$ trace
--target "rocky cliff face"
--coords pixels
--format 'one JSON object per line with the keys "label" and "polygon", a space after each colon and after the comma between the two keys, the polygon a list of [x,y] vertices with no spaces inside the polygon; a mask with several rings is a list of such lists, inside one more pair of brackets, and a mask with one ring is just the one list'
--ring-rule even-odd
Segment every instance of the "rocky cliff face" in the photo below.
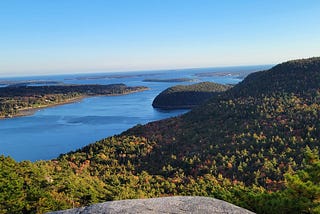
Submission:
{"label": "rocky cliff face", "polygon": [[252,212],[234,205],[217,199],[205,197],[185,197],[179,196],[177,197],[169,197],[146,199],[123,200],[121,201],[113,201],[97,204],[86,207],[78,208],[55,212],[51,212],[51,214],[87,214],[91,213],[98,214],[102,214],[143,213],[201,213],[208,214],[221,213],[225,214],[229,213],[236,214],[251,214]]}

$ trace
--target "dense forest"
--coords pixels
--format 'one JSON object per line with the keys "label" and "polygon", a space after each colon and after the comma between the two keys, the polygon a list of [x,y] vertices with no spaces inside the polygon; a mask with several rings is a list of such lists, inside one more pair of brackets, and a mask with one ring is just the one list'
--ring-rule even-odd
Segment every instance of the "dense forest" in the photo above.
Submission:
{"label": "dense forest", "polygon": [[211,82],[202,82],[190,85],[178,85],[167,89],[160,93],[154,100],[152,104],[154,108],[170,109],[192,108],[199,105],[204,103],[207,100],[220,92],[226,91],[232,87],[229,85],[224,85]]}
{"label": "dense forest", "polygon": [[320,57],[311,59],[290,61],[276,66],[269,70],[250,74],[244,81],[225,92],[217,94],[204,104],[181,116],[134,127],[120,135],[107,138],[70,153],[61,155],[55,160],[32,163],[28,161],[18,163],[9,157],[0,156],[0,213],[41,213],[52,210],[64,209],[109,200],[156,197],[175,195],[194,195],[215,197],[259,213],[320,213],[320,162],[319,158],[320,122]]}
{"label": "dense forest", "polygon": [[37,86],[26,86],[18,84],[14,84],[6,87],[0,87],[0,118],[6,117],[10,117],[18,115],[21,111],[31,109],[50,106],[67,102],[88,96],[111,95],[119,95],[137,91],[146,90],[147,88],[142,86],[134,87],[129,87],[123,84],[97,85],[59,85]]}

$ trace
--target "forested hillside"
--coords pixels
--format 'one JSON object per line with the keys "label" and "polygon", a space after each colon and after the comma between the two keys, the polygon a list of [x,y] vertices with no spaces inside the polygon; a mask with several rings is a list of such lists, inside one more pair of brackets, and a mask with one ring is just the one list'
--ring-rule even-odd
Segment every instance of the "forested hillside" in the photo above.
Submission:
{"label": "forested hillside", "polygon": [[55,160],[32,163],[28,162],[17,163],[9,158],[1,157],[0,168],[0,212],[40,212],[62,209],[115,199],[142,198],[175,195],[198,195],[215,197],[259,213],[320,213],[320,163],[319,159],[320,121],[320,57],[311,59],[290,61],[276,66],[269,70],[251,74],[241,83],[231,89],[212,98],[203,105],[182,116],[137,126],[117,136],[111,137],[89,145],[77,151],[62,155]]}
{"label": "forested hillside", "polygon": [[0,87],[0,118],[19,116],[23,116],[24,115],[23,111],[38,108],[47,107],[55,105],[69,102],[89,96],[99,96],[118,95],[140,91],[147,90],[147,88],[142,86],[129,87],[124,84],[96,85],[59,85],[37,86],[29,86],[23,84],[28,84],[24,82],[20,84],[13,84],[6,87]]}
{"label": "forested hillside", "polygon": [[218,93],[225,91],[232,87],[229,85],[224,85],[211,82],[203,82],[195,84],[189,85],[183,86],[185,85],[178,85],[167,89],[160,93],[154,100],[152,104],[155,108],[169,109],[173,109],[190,108],[197,106],[204,103],[207,100]]}

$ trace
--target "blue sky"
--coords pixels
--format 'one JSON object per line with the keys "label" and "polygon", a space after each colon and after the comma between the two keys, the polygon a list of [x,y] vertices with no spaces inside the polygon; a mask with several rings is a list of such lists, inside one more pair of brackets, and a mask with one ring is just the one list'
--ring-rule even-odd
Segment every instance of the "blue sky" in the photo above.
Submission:
{"label": "blue sky", "polygon": [[292,59],[320,56],[320,0],[314,0],[203,0],[27,0],[0,0],[0,76],[38,74],[96,72],[157,69],[199,67],[266,64],[273,64]]}

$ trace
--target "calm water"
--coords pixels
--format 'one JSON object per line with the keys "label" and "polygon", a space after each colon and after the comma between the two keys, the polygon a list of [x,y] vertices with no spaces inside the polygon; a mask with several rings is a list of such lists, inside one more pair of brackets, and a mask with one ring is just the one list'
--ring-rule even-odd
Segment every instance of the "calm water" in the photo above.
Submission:
{"label": "calm water", "polygon": [[[243,77],[238,71],[244,73],[266,69],[271,66],[254,66],[249,67],[210,68],[202,69],[195,69],[163,71],[137,72],[98,74],[64,75],[56,76],[29,77],[13,78],[0,78],[0,80],[49,80],[60,81],[65,83],[86,84],[101,84],[124,83],[131,86],[136,86],[141,85],[149,87],[151,90],[122,96],[100,97],[87,98],[79,102],[40,110],[31,116],[10,119],[0,120],[0,154],[13,157],[16,161],[27,160],[35,161],[38,160],[46,160],[54,158],[61,154],[77,149],[101,139],[115,134],[119,134],[129,128],[137,124],[145,124],[149,122],[174,116],[188,112],[185,110],[161,111],[153,109],[151,105],[153,100],[157,94],[168,87],[179,84],[192,84],[191,82],[177,83],[149,82],[143,82],[144,79],[151,79],[190,78],[196,81],[211,81],[219,83],[227,83],[234,84],[240,81]],[[206,73],[208,72],[220,72],[220,75],[196,75],[199,73]],[[232,74],[224,74],[228,72]]]}

